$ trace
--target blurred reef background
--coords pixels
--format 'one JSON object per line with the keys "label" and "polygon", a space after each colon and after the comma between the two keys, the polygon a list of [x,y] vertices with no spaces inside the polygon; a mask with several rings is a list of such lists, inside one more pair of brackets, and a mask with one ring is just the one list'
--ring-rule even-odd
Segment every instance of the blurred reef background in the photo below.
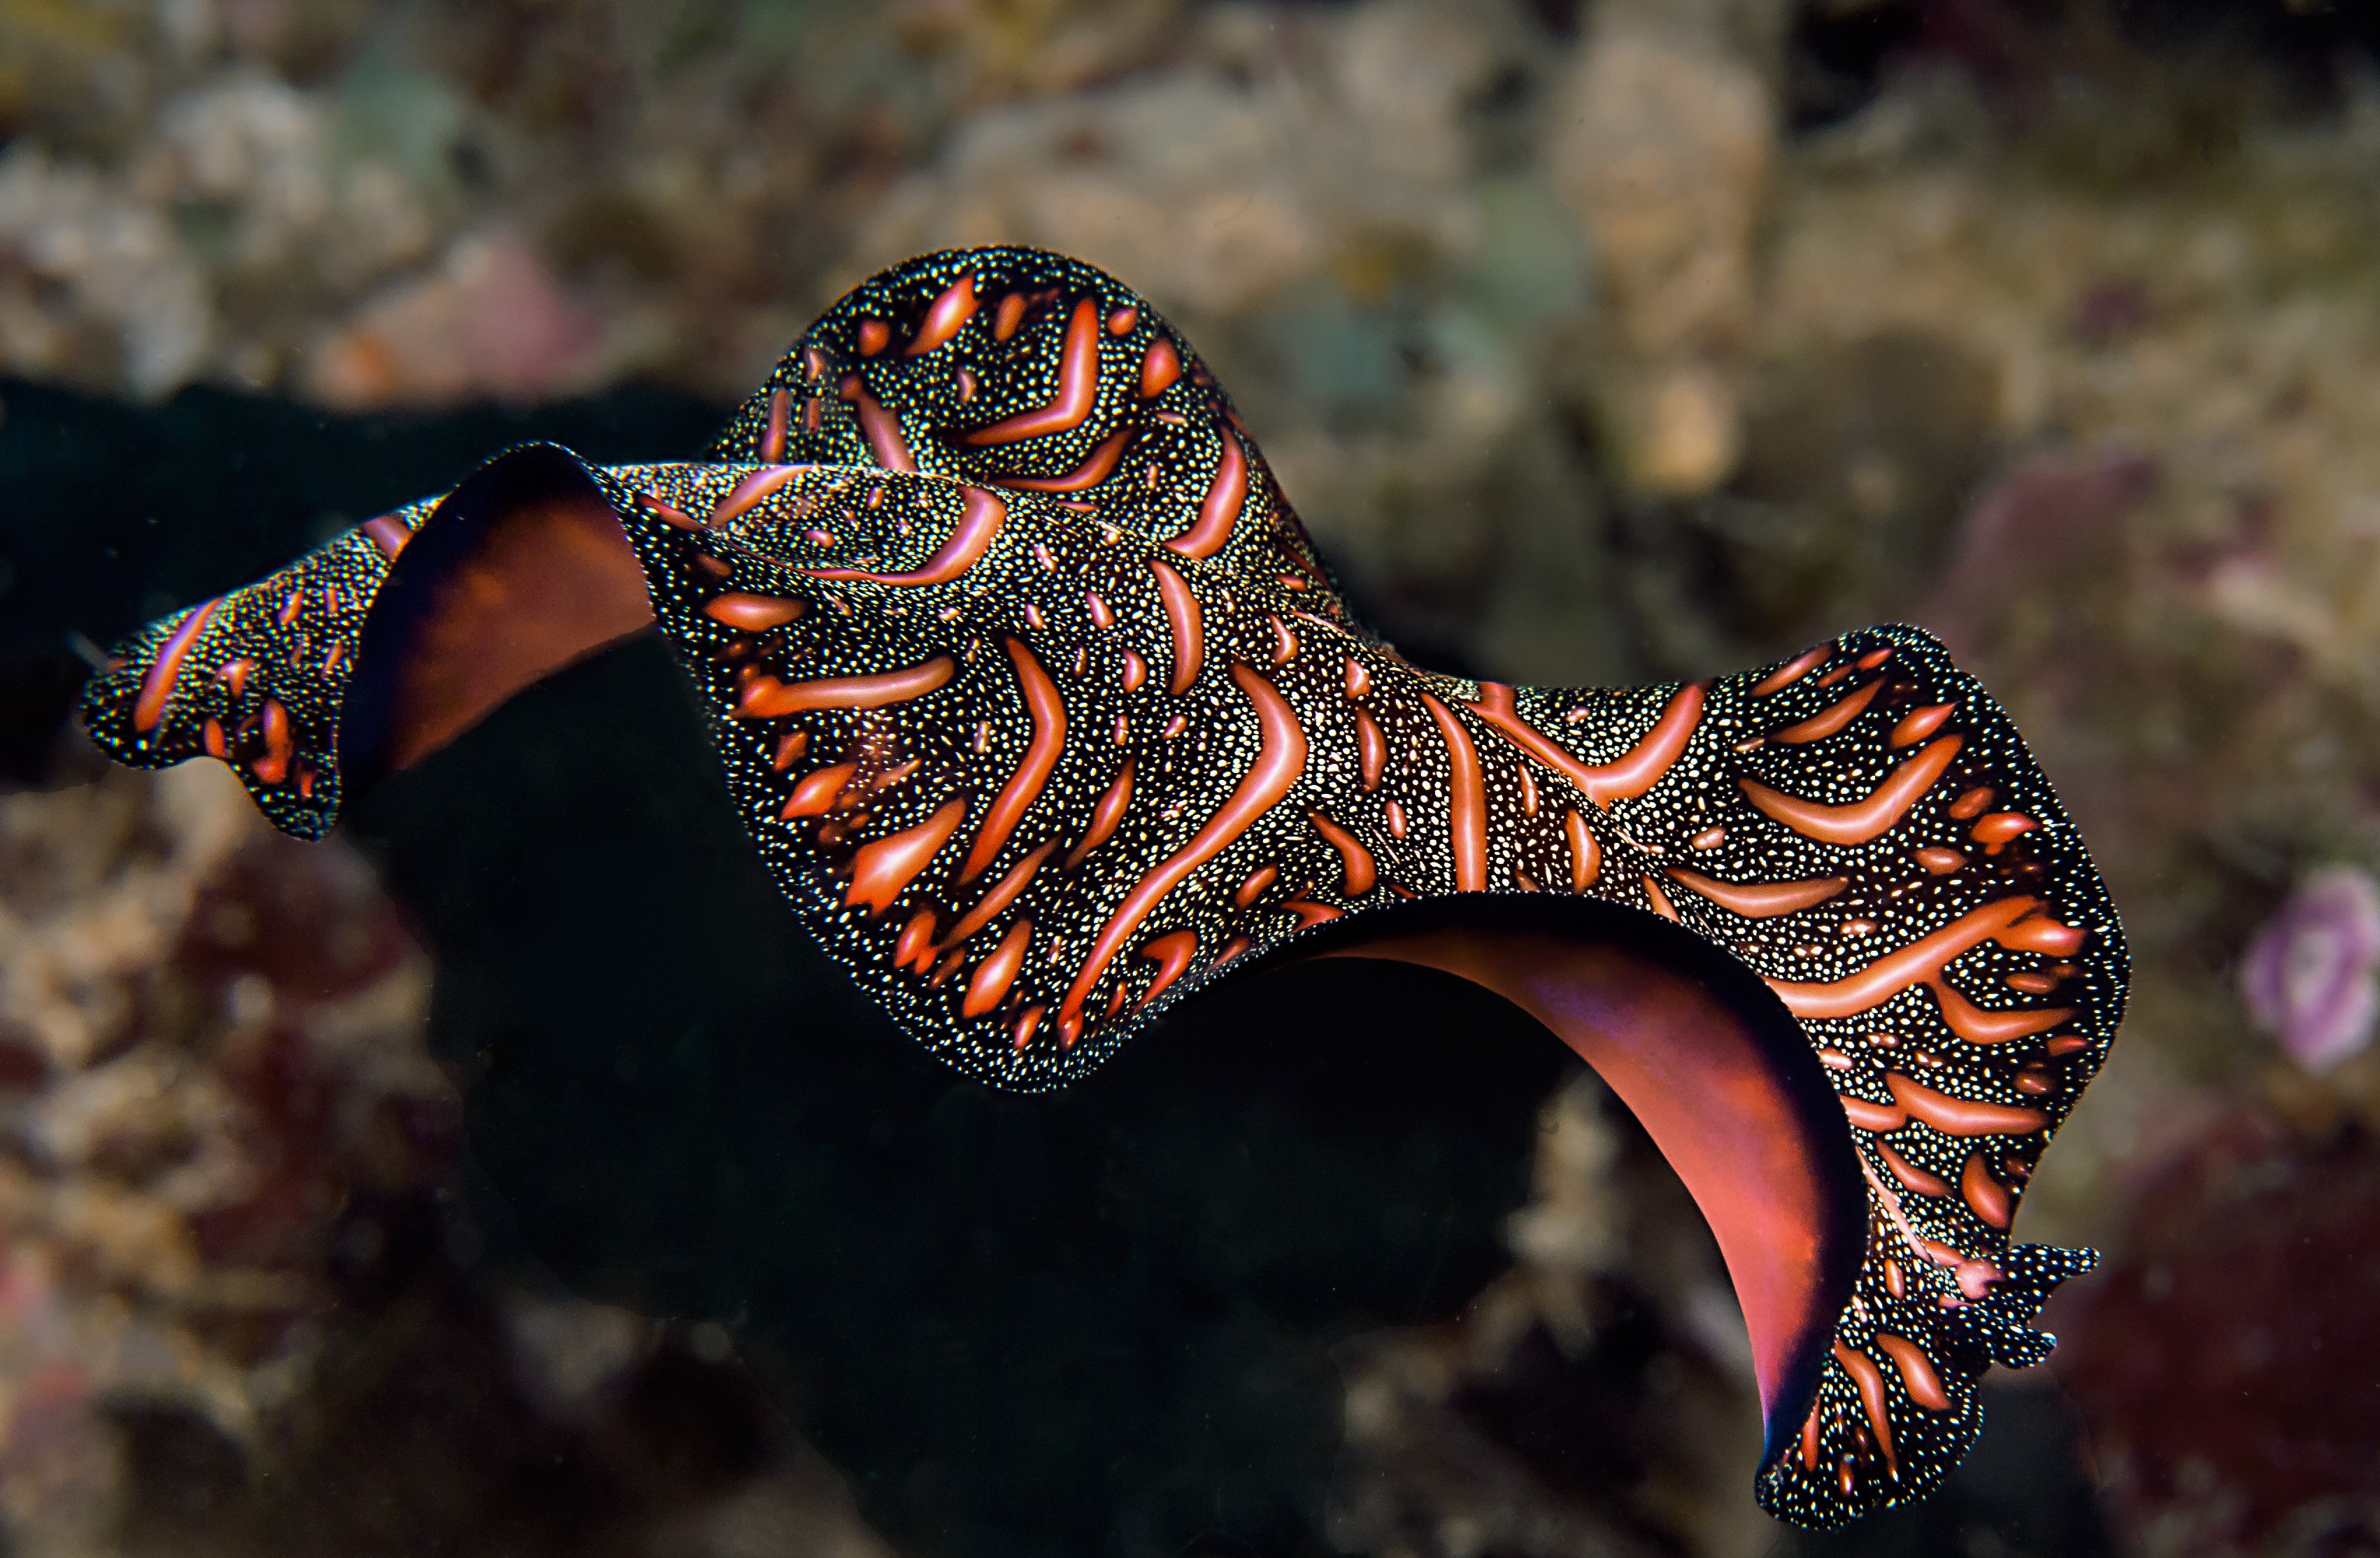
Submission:
{"label": "blurred reef background", "polygon": [[[1840,1553],[2344,1557],[2380,1551],[2380,19],[2339,0],[0,0],[0,1552],[30,1555],[494,1553],[1479,1558]],[[1996,1387],[1982,1450],[1935,1503],[1828,1538],[1785,1532],[1753,1508],[1750,1356],[1709,1235],[1629,1118],[1541,1036],[1411,979],[1297,970],[1200,1006],[1074,1102],[999,1102],[913,1056],[821,967],[742,846],[690,712],[650,644],[572,669],[380,796],[328,846],[273,837],[220,771],[104,772],[67,722],[85,654],[535,435],[608,459],[688,456],[816,311],[871,271],[923,249],[988,240],[1040,243],[1107,266],[1164,308],[1216,366],[1310,528],[1375,623],[1422,663],[1546,683],[1621,683],[1731,671],[1876,620],[1927,625],[2009,705],[2082,828],[2125,915],[2138,965],[2123,1042],[2045,1162],[2018,1233],[2107,1251],[2050,1309],[2057,1359]]]}

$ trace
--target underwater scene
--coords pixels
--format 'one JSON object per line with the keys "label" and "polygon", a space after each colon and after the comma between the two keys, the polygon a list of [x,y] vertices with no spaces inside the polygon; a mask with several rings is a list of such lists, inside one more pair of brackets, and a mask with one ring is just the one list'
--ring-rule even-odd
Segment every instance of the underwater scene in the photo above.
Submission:
{"label": "underwater scene", "polygon": [[676,1558],[2351,1558],[2380,1547],[2380,14],[2308,0],[0,0],[0,1553],[52,1558],[438,1553]]}

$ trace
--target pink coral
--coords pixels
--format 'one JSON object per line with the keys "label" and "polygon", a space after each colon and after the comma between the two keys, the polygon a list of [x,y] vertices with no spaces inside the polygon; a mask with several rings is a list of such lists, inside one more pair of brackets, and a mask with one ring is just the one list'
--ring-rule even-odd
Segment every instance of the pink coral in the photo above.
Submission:
{"label": "pink coral", "polygon": [[2369,1044],[2380,1009],[2380,892],[2367,873],[2352,868],[2334,867],[2310,874],[2252,940],[2240,966],[2240,989],[2249,1011],[2260,1026],[2277,1036],[2283,1048],[2300,1064],[2315,1072],[2327,1070]]}

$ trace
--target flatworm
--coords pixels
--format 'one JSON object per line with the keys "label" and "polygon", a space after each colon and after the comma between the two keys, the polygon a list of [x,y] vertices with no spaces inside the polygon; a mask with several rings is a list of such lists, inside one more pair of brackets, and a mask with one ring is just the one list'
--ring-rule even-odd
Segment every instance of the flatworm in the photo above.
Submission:
{"label": "flatworm", "polygon": [[1309,955],[1403,959],[1454,972],[1513,1000],[1593,1065],[1643,1121],[1711,1222],[1746,1314],[1767,1430],[1756,1492],[1782,1518],[1830,1526],[1929,1492],[1975,1438],[1983,1369],[2039,1362],[2054,1342],[2031,1324],[2048,1292],[2096,1257],[2008,1239],[2033,1166],[2113,1041],[2128,973],[2120,925],[2074,827],[1999,707],[1919,628],[1870,628],[1735,677],[1631,689],[1517,688],[1417,670],[1355,621],[1214,375],[1155,308],[1096,269],[1042,251],[986,248],[922,257],[864,282],[800,339],[701,462],[593,468],[552,444],[509,450],[445,493],[378,517],[257,584],[150,626],[86,689],[86,724],[118,761],[155,768],[206,752],[232,765],[276,826],[320,837],[354,790],[423,759],[522,688],[618,639],[658,627],[704,700],[733,796],[760,854],[823,943],[917,1040],[968,1076],[1010,1089],[1064,1086],[1225,971]]}

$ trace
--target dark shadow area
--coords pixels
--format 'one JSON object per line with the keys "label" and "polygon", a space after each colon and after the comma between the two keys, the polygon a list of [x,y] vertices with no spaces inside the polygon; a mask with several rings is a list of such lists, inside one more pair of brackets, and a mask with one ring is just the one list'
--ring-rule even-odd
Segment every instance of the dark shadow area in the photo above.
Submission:
{"label": "dark shadow area", "polygon": [[854,1479],[865,1514],[905,1552],[962,1553],[1098,1552],[1221,1537],[1282,1552],[1316,1526],[1341,1437],[1336,1344],[1373,1329],[1447,1318],[1508,1262],[1500,1227],[1524,1199],[1537,1104],[1572,1061],[1528,1019],[1444,975],[1374,965],[1314,965],[1235,980],[1066,1094],[1006,1096],[957,1077],[894,1030],[811,943],[749,851],[665,651],[645,640],[564,673],[364,803],[357,825],[438,958],[434,1040],[467,1077],[471,1150],[507,1203],[524,1248],[579,1291],[655,1314],[726,1321],[805,1430]]}

